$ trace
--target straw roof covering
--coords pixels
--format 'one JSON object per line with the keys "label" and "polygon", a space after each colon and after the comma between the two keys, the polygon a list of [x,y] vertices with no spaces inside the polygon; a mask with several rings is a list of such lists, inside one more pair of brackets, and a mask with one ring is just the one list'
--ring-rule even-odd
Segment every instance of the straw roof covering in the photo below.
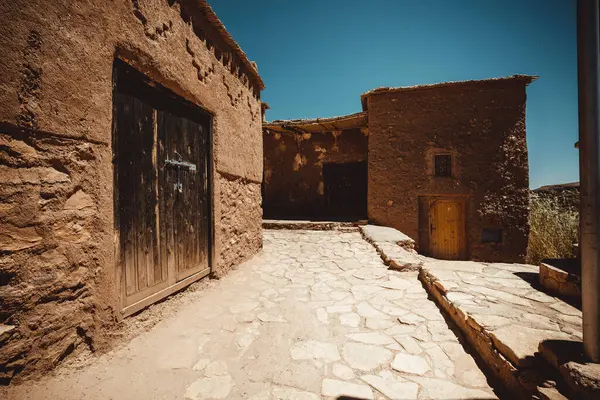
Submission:
{"label": "straw roof covering", "polygon": [[367,125],[367,116],[365,112],[361,112],[353,114],[326,118],[305,119],[285,120],[276,120],[263,124],[263,128],[271,132],[288,133],[313,133],[337,131],[360,128],[365,128]]}

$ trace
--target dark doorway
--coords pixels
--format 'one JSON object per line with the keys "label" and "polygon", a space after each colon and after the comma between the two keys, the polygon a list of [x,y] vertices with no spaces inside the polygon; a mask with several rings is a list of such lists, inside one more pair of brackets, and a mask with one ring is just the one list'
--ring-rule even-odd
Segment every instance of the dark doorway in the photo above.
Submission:
{"label": "dark doorway", "polygon": [[119,261],[121,305],[123,315],[129,314],[210,273],[211,229],[210,141],[211,115],[154,83],[148,81],[146,77],[121,61],[116,61],[114,69],[115,88],[114,92],[113,131],[115,214],[116,228],[119,239]]}
{"label": "dark doorway", "polygon": [[367,218],[367,164],[365,160],[364,162],[337,163],[327,163],[323,164],[323,171],[324,193],[328,218],[338,220],[355,221]]}

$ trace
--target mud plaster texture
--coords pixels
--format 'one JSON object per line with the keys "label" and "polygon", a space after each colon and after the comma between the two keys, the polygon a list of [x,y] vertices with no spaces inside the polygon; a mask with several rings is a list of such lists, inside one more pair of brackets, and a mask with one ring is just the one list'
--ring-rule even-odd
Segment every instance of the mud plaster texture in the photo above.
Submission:
{"label": "mud plaster texture", "polygon": [[[368,148],[369,160],[368,214],[371,222],[396,228],[416,240],[419,251],[428,254],[429,203],[441,194],[462,200],[466,207],[466,258],[475,260],[517,262],[523,261],[526,252],[528,232],[528,168],[525,121],[526,82],[518,79],[478,81],[421,88],[417,90],[372,92],[367,98],[369,139]],[[452,155],[453,177],[434,177],[433,157],[439,153]],[[502,230],[502,243],[482,243],[483,228]]]}
{"label": "mud plaster texture", "polygon": [[261,110],[259,96],[262,83],[256,72],[247,69],[241,57],[207,20],[211,16],[204,1],[140,0],[57,2],[34,0],[26,2],[1,2],[0,11],[6,22],[0,26],[0,77],[0,202],[0,324],[13,328],[0,339],[0,378],[4,383],[51,369],[74,349],[83,344],[94,350],[107,349],[110,329],[115,325],[119,307],[115,282],[118,270],[115,259],[111,130],[112,124],[113,63],[116,57],[124,60],[156,82],[213,114],[214,214],[214,275],[222,276],[237,263],[257,252],[261,248],[260,187],[262,176]]}
{"label": "mud plaster texture", "polygon": [[258,249],[262,248],[262,219],[261,196],[261,187],[259,183],[247,181],[241,178],[235,178],[219,176],[221,213],[220,224],[220,231],[221,245],[219,262],[213,270],[213,275],[218,278],[224,276],[236,265],[254,255]]}
{"label": "mud plaster texture", "polygon": [[266,131],[264,135],[264,210],[265,218],[279,219],[320,218],[326,218],[328,213],[324,194],[323,163],[341,163],[365,161],[367,157],[367,146],[368,136],[359,129],[349,129],[336,131],[327,131],[316,133],[280,133]]}

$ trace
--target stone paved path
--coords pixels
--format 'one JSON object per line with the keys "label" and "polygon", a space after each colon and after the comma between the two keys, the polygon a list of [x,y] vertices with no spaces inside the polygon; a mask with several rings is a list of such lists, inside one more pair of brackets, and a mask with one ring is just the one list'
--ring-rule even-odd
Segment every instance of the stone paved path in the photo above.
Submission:
{"label": "stone paved path", "polygon": [[266,230],[263,254],[200,293],[197,299],[124,347],[98,358],[92,365],[77,371],[70,371],[45,381],[17,388],[10,393],[10,398],[55,399],[200,399],[217,398],[263,400],[270,399],[314,399],[347,396],[362,399],[471,399],[496,398],[471,356],[467,354],[433,302],[429,300],[415,272],[398,272],[387,270],[375,250],[357,232],[321,231],[272,231]]}

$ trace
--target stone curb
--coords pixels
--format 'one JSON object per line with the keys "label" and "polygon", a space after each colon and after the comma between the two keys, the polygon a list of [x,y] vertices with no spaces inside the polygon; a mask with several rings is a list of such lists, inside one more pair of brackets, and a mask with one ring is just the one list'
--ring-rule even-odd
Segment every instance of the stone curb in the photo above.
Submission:
{"label": "stone curb", "polygon": [[321,230],[319,231],[328,230],[353,231],[358,231],[359,224],[364,224],[367,222],[346,222],[324,221],[305,221],[283,220],[263,220],[262,225],[263,229],[288,230]]}
{"label": "stone curb", "polygon": [[398,242],[378,241],[374,240],[371,236],[366,233],[364,226],[359,226],[360,233],[364,240],[371,244],[375,248],[385,265],[389,266],[389,269],[406,272],[411,271],[419,271],[423,265],[423,260],[420,260],[418,254],[414,249],[414,241],[413,239]]}
{"label": "stone curb", "polygon": [[512,393],[523,399],[531,398],[531,394],[524,390],[517,377],[517,369],[496,347],[490,334],[482,327],[470,316],[455,306],[446,296],[447,292],[439,280],[434,276],[425,268],[421,268],[419,275],[419,279],[423,284],[427,291],[438,305],[452,320],[457,326],[463,334],[465,338],[476,351],[480,358],[486,365],[491,373]]}
{"label": "stone curb", "polygon": [[[474,348],[481,360],[492,374],[517,398],[528,399],[535,398],[546,399],[550,394],[554,395],[553,400],[566,398],[554,387],[556,380],[560,380],[560,373],[540,357],[536,357],[532,360],[530,367],[518,367],[510,361],[508,356],[512,349],[499,347],[498,342],[492,333],[478,323],[472,316],[464,312],[446,297],[447,291],[437,277],[425,268],[420,268],[419,279],[423,284],[436,303],[452,320],[460,330],[470,345]],[[561,381],[561,391],[566,389]]]}

